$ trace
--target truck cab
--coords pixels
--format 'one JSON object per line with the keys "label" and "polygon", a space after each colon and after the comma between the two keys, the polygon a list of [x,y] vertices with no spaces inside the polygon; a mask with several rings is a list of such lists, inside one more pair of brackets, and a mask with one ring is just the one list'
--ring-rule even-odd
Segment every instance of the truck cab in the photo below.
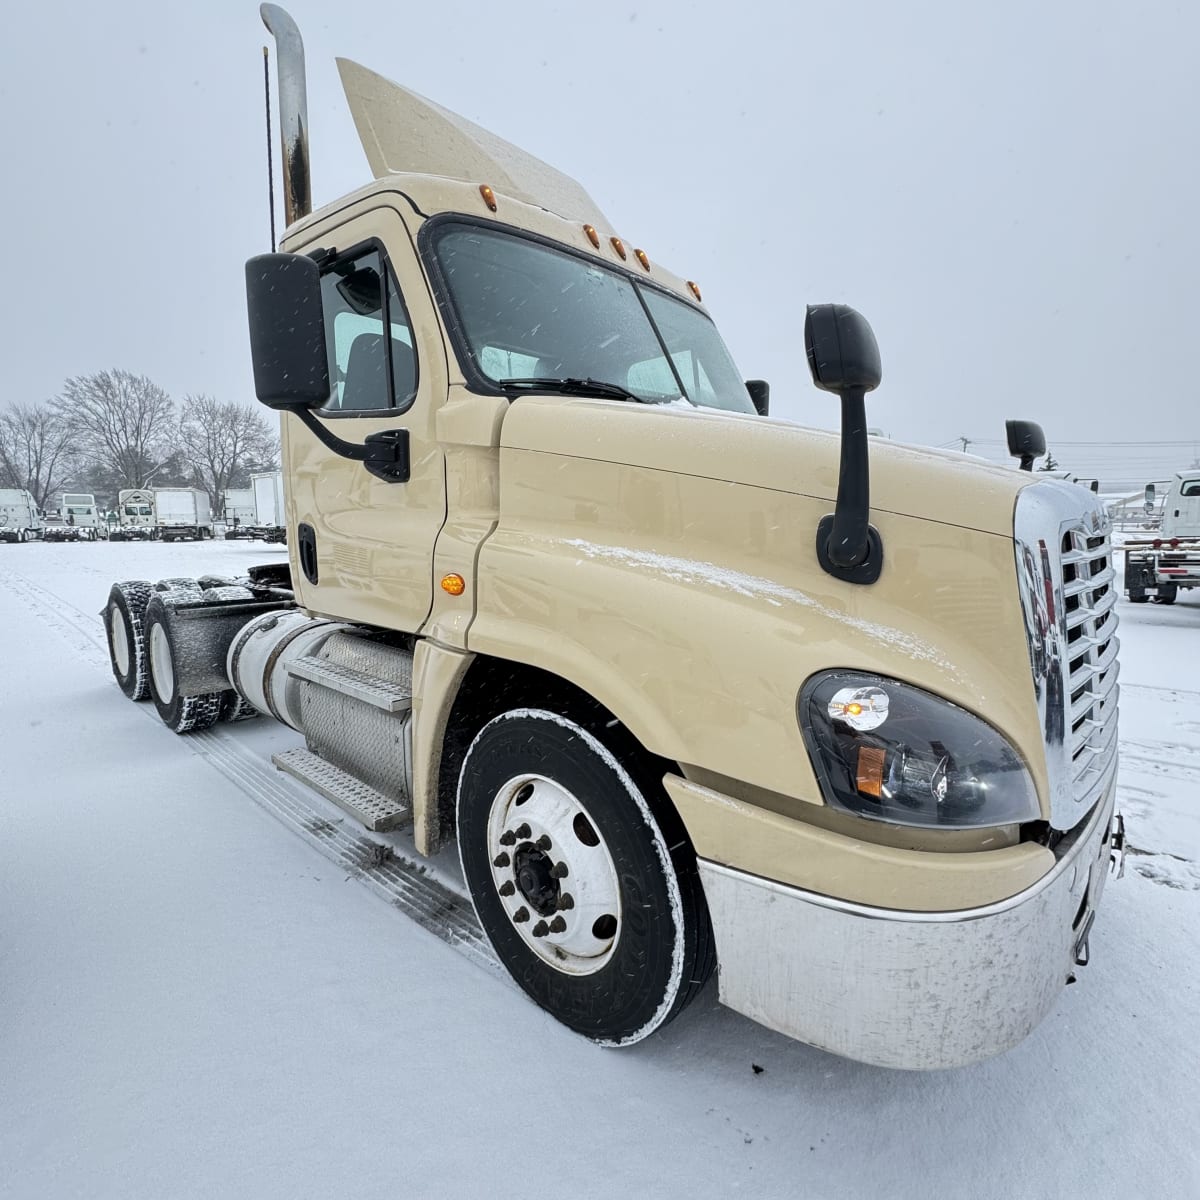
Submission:
{"label": "truck cab", "polygon": [[1157,603],[1174,604],[1180,591],[1200,587],[1200,471],[1178,472],[1171,482],[1163,504],[1160,529],[1157,536],[1127,541],[1125,545],[1125,592],[1133,603],[1143,603],[1152,599]]}
{"label": "truck cab", "polygon": [[140,540],[151,540],[156,534],[154,495],[152,489],[121,489],[118,494],[117,519],[115,527],[110,530],[109,541]]}
{"label": "truck cab", "polygon": [[[257,397],[280,413],[290,570],[264,568],[237,587],[113,594],[106,612],[118,683],[137,694],[136,645],[146,643],[148,687],[165,722],[182,731],[219,718],[225,693],[304,732],[306,745],[275,760],[373,829],[411,819],[418,854],[456,842],[473,908],[499,959],[536,1003],[599,1044],[630,1045],[671,1020],[717,968],[721,1001],[776,1030],[862,1061],[912,1069],[960,1065],[999,1053],[1033,1029],[1082,960],[1114,850],[1118,636],[1107,514],[1085,489],[886,440],[867,443],[864,396],[881,382],[879,350],[867,323],[845,305],[811,305],[802,331],[809,371],[842,404],[842,436],[770,418],[767,387],[740,375],[693,283],[673,273],[609,222],[579,184],[469,122],[354,64],[338,66],[375,181],[313,213],[308,210],[306,119],[295,103],[282,111],[289,226],[281,249],[246,264]],[[281,93],[297,96],[299,35],[284,12],[263,6],[280,48]]]}

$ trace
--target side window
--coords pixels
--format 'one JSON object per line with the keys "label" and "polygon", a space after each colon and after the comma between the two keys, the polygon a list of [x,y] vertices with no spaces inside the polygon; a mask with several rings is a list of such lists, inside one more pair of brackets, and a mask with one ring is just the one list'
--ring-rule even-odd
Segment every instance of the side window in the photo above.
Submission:
{"label": "side window", "polygon": [[1188,480],[1183,482],[1181,489],[1181,496],[1185,498],[1190,498],[1200,496],[1200,480]]}
{"label": "side window", "polygon": [[417,368],[410,322],[394,277],[378,250],[372,249],[341,257],[324,271],[321,282],[331,394],[322,411],[355,413],[408,408],[417,393]]}

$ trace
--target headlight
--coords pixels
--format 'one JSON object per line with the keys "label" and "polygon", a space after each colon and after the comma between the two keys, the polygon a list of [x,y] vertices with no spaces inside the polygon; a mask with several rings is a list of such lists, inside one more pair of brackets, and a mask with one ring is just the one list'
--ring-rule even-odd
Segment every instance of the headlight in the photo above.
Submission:
{"label": "headlight", "polygon": [[1040,809],[1033,782],[1022,759],[1004,737],[984,721],[956,705],[898,681],[851,671],[829,671],[810,678],[800,693],[797,712],[825,802],[858,815],[895,824],[947,828],[993,826],[1039,819]]}

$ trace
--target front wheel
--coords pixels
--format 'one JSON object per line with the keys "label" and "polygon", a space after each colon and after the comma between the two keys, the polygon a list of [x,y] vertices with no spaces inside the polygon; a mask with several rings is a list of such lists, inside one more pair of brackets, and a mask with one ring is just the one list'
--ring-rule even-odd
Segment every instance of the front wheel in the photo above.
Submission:
{"label": "front wheel", "polygon": [[521,709],[502,714],[482,729],[467,753],[460,778],[457,815],[460,859],[476,913],[500,960],[531,998],[567,1026],[601,1044],[619,1046],[637,1043],[676,1016],[701,988],[713,967],[712,932],[693,855],[679,819],[656,786],[654,772],[638,770],[631,755],[624,766],[608,748],[581,726],[548,711]]}

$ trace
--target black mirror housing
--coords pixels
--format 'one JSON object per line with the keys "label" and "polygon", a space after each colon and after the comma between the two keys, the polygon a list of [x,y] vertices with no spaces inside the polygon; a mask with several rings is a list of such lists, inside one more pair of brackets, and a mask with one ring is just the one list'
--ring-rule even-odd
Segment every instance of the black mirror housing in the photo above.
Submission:
{"label": "black mirror housing", "polygon": [[808,305],[805,324],[805,343],[807,356],[814,383],[818,388],[839,394],[851,391],[867,392],[875,389],[881,381],[881,364],[878,346],[869,322],[850,306],[837,304]]}
{"label": "black mirror housing", "polygon": [[1044,433],[1040,425],[1035,422],[1020,420],[1006,420],[1007,445],[1010,455],[1021,459],[1020,469],[1031,471],[1034,459],[1045,454],[1046,446]]}
{"label": "black mirror housing", "polygon": [[326,353],[319,267],[311,258],[295,254],[275,253],[256,256],[246,262],[246,285],[251,351],[256,395],[259,401],[272,409],[306,410],[326,404],[330,394],[329,370]]}
{"label": "black mirror housing", "polygon": [[745,380],[745,386],[756,411],[761,416],[769,416],[769,404],[770,386],[767,380]]}

